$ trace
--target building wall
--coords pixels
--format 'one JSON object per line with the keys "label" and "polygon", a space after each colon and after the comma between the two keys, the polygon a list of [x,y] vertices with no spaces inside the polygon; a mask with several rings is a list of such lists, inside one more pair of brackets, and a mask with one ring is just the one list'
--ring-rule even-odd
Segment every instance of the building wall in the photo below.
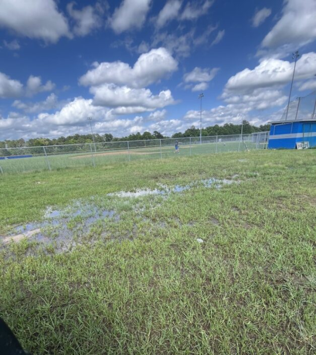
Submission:
{"label": "building wall", "polygon": [[276,123],[271,125],[270,132],[268,147],[270,149],[295,149],[297,143],[302,142],[308,142],[310,147],[316,147],[316,121],[301,121],[299,122]]}

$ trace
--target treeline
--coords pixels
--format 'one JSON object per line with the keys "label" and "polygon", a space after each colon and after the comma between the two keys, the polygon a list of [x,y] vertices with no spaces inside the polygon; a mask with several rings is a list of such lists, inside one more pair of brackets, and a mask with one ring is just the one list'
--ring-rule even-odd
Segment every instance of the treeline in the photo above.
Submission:
{"label": "treeline", "polygon": [[[163,136],[160,132],[154,131],[153,133],[147,132],[132,134],[131,135],[119,138],[113,137],[113,135],[107,133],[102,135],[98,134],[76,135],[51,139],[47,138],[33,138],[26,141],[24,139],[0,141],[0,148],[29,147],[39,146],[58,145],[74,144],[93,143],[94,140],[97,143],[120,141],[127,141],[144,140],[170,138]],[[202,135],[206,136],[241,134],[241,125],[225,124],[222,126],[216,125],[207,127],[202,129]],[[247,121],[243,121],[243,130],[244,134],[249,134],[262,131],[268,131],[271,127],[268,125],[262,125],[259,127],[253,126]],[[196,137],[200,135],[200,131],[197,127],[192,126],[183,133],[179,132],[172,135],[172,138],[192,137]]]}
{"label": "treeline", "polygon": [[[241,134],[242,127],[241,123],[240,125],[229,124],[225,124],[222,126],[216,125],[207,127],[202,129],[202,136],[230,135]],[[259,132],[270,131],[270,125],[260,125],[259,127],[251,125],[248,121],[244,120],[243,123],[243,134],[249,134]],[[188,129],[183,133],[179,132],[180,133],[176,133],[171,137],[175,138],[190,137],[196,137],[200,135],[200,129],[193,126]]]}

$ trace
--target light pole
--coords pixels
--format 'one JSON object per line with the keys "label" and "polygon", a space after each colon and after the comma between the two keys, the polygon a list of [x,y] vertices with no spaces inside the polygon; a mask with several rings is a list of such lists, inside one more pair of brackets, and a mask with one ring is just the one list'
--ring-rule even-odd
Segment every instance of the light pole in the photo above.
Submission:
{"label": "light pole", "polygon": [[90,125],[91,133],[94,145],[94,149],[96,153],[96,148],[95,139],[92,128],[92,117],[90,117],[89,116],[88,121]]}
{"label": "light pole", "polygon": [[286,119],[287,121],[289,108],[291,97],[293,85],[295,74],[296,67],[297,61],[300,56],[299,52],[297,51],[295,51],[292,56],[292,57],[294,60],[294,68],[292,78],[290,89],[288,104],[287,106]]}
{"label": "light pole", "polygon": [[198,98],[200,99],[200,144],[202,144],[202,100],[204,96],[204,95],[205,94],[201,93]]}

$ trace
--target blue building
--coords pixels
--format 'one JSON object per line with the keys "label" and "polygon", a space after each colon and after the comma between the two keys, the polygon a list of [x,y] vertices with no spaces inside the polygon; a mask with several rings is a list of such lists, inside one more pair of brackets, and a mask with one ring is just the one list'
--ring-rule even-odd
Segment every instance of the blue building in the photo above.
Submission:
{"label": "blue building", "polygon": [[299,120],[279,121],[271,122],[270,132],[268,146],[269,149],[296,149],[301,147],[310,148],[316,146],[316,120],[307,120]]}

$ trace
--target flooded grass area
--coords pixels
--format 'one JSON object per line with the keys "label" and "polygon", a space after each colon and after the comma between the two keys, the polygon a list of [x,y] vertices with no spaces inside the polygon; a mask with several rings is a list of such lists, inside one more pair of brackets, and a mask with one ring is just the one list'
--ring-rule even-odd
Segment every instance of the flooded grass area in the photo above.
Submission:
{"label": "flooded grass area", "polygon": [[[139,219],[143,222],[151,224],[150,229],[158,229],[167,227],[167,223],[163,221],[155,223],[148,218],[145,213],[158,206],[164,199],[172,197],[172,195],[200,188],[211,188],[220,189],[224,186],[239,183],[236,179],[239,175],[234,175],[231,180],[227,179],[219,179],[213,178],[196,181],[186,185],[177,185],[169,187],[160,183],[158,188],[152,189],[137,189],[134,191],[122,191],[114,193],[110,193],[102,198],[94,196],[84,200],[75,200],[70,204],[61,209],[54,208],[51,206],[47,207],[43,215],[42,221],[28,223],[14,227],[8,234],[2,237],[2,247],[7,248],[9,243],[17,243],[25,239],[33,246],[29,250],[28,256],[32,253],[34,256],[38,248],[47,247],[48,251],[63,252],[72,250],[75,246],[98,241],[112,241],[117,239],[121,240],[123,237],[113,237],[113,228],[120,229],[121,215],[123,224],[127,213],[134,222],[132,229],[132,233],[125,231],[123,235],[127,238],[135,237],[135,233]],[[151,197],[150,204],[147,197]],[[154,198],[161,195],[161,198]]]}
{"label": "flooded grass area", "polygon": [[203,354],[314,354],[316,340],[315,306],[316,302],[316,227],[316,151],[262,152],[214,156],[181,158],[177,161],[135,162],[104,167],[89,171],[72,169],[45,173],[40,172],[0,178],[0,265],[0,316],[6,320],[20,340],[24,348],[35,354]]}

